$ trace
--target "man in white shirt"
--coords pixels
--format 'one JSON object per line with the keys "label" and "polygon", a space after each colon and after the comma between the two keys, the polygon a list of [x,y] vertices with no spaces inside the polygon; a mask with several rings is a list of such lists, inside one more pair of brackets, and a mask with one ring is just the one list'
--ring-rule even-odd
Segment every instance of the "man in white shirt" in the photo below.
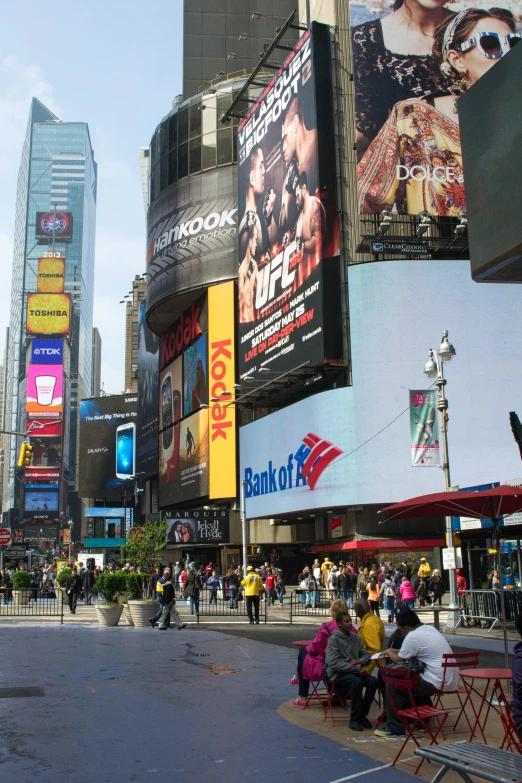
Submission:
{"label": "man in white shirt", "polygon": [[[424,664],[425,668],[420,674],[420,681],[412,690],[413,697],[417,706],[424,706],[432,696],[440,692],[443,682],[443,654],[451,654],[452,650],[445,637],[432,626],[422,624],[414,610],[406,609],[397,614],[397,624],[406,629],[407,633],[400,650],[388,649],[383,652],[392,663],[407,663],[410,659],[415,658]],[[405,735],[405,729],[396,714],[394,708],[400,710],[410,707],[407,692],[387,686],[386,693],[386,705],[387,727],[374,732],[379,736],[387,737]],[[447,669],[444,691],[453,691],[458,689],[458,668]]]}

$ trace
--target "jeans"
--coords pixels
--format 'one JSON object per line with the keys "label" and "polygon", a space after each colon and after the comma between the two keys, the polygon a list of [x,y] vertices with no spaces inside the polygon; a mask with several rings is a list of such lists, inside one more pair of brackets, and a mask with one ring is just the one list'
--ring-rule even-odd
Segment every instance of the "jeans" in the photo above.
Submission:
{"label": "jeans", "polygon": [[302,675],[303,664],[307,654],[306,647],[300,647],[298,657],[297,669],[297,673],[299,678],[299,685],[298,689],[300,698],[305,699],[308,697],[309,691],[309,681],[304,679]]}
{"label": "jeans", "polygon": [[403,607],[405,607],[409,609],[414,610],[415,606],[415,600],[413,599],[402,600]]}
{"label": "jeans", "polygon": [[[405,728],[397,716],[394,708],[401,710],[411,706],[409,700],[407,691],[399,690],[387,684],[385,693],[386,715],[386,721],[388,730],[394,734],[405,735]],[[419,683],[412,688],[412,693],[416,706],[428,706],[431,702],[430,697],[438,693],[438,689],[421,677]]]}
{"label": "jeans", "polygon": [[217,608],[217,592],[219,591],[213,589],[208,592],[210,593],[209,606],[213,603],[215,603]]}
{"label": "jeans", "polygon": [[395,618],[395,596],[384,596],[384,609],[388,617],[389,622],[393,623]]}
{"label": "jeans", "polygon": [[199,614],[199,592],[198,594],[189,596],[190,609],[190,613],[193,614]]}
{"label": "jeans", "polygon": [[68,594],[68,603],[70,611],[73,613],[76,611],[76,607],[78,595],[76,592],[71,592],[69,593]]}
{"label": "jeans", "polygon": [[[334,681],[336,690],[340,697],[345,698],[349,692],[351,701],[351,720],[360,721],[362,717],[367,716],[373,701],[378,685],[377,679],[367,674],[363,674],[359,675],[347,672],[342,672]],[[363,688],[365,692],[363,697]]]}
{"label": "jeans", "polygon": [[237,598],[238,594],[238,589],[239,588],[230,586],[229,588],[230,598],[230,609],[237,609],[238,607],[238,602]]}
{"label": "jeans", "polygon": [[379,616],[379,601],[369,601],[370,607],[372,612]]}
{"label": "jeans", "polygon": [[258,625],[259,621],[259,612],[260,600],[259,596],[246,596],[246,604],[247,612],[249,619],[251,623],[255,621]]}
{"label": "jeans", "polygon": [[312,590],[313,591],[308,591],[306,595],[306,605],[315,608],[316,604],[317,595],[316,591]]}
{"label": "jeans", "polygon": [[85,604],[91,604],[93,600],[93,592],[92,588],[85,588],[84,596]]}
{"label": "jeans", "polygon": [[284,597],[284,593],[282,589],[281,589],[277,591],[277,596],[281,606],[282,604],[283,606]]}
{"label": "jeans", "polygon": [[350,591],[345,591],[345,593],[347,604],[349,609],[353,609],[353,591],[349,590]]}
{"label": "jeans", "polygon": [[160,618],[162,613],[163,607],[163,597],[162,593],[156,593],[156,598],[159,604],[159,608],[156,614],[151,618],[151,622],[157,622]]}
{"label": "jeans", "polygon": [[170,624],[171,614],[173,615],[174,622],[177,629],[181,628],[183,624],[179,615],[173,604],[164,604],[162,610],[159,626],[160,629],[164,629],[169,628]]}
{"label": "jeans", "polygon": [[4,589],[4,604],[8,604],[9,601],[12,600],[12,589],[7,587],[5,588]]}

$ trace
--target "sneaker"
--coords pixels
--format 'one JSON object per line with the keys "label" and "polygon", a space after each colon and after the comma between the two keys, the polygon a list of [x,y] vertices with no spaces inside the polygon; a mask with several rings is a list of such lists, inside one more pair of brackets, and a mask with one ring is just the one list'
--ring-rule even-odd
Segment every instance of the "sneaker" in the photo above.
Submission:
{"label": "sneaker", "polygon": [[188,627],[188,623],[181,623],[183,624],[176,629],[180,630],[184,629]]}
{"label": "sneaker", "polygon": [[156,627],[155,626],[155,622],[152,618],[148,620],[150,621],[149,622],[152,628]]}
{"label": "sneaker", "polygon": [[362,723],[356,720],[350,720],[349,725],[350,729],[357,732],[362,732],[364,729]]}
{"label": "sneaker", "polygon": [[291,702],[291,706],[296,707],[300,707],[298,708],[304,709],[305,705],[305,702],[303,702],[299,699],[298,699]]}
{"label": "sneaker", "polygon": [[364,729],[372,729],[372,724],[366,716],[363,716],[360,720],[360,722]]}
{"label": "sneaker", "polygon": [[402,733],[394,733],[387,729],[378,729],[374,731],[374,735],[385,738],[396,737],[403,737],[405,736],[404,732]]}
{"label": "sneaker", "polygon": [[295,675],[289,680],[289,684],[292,685],[297,685],[299,684],[299,680]]}

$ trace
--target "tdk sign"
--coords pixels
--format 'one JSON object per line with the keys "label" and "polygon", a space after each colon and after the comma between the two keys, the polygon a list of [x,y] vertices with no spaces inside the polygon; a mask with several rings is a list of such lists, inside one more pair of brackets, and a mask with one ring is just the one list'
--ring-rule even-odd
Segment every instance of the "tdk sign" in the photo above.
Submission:
{"label": "tdk sign", "polygon": [[63,363],[63,341],[58,339],[51,339],[47,340],[41,339],[32,339],[31,362],[35,364],[43,364],[58,365]]}

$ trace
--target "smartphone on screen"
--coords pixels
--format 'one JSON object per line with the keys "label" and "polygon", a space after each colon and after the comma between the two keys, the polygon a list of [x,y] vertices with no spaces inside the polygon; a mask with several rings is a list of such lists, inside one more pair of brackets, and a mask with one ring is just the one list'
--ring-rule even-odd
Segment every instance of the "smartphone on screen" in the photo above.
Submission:
{"label": "smartphone on screen", "polygon": [[126,479],[135,475],[135,435],[136,425],[132,422],[118,426],[116,433],[116,477],[122,479]]}
{"label": "smartphone on screen", "polygon": [[172,442],[172,430],[171,426],[173,423],[173,407],[172,384],[172,376],[169,371],[165,376],[162,382],[161,393],[161,416],[160,429],[171,427],[162,433],[163,448],[165,452],[170,449]]}

